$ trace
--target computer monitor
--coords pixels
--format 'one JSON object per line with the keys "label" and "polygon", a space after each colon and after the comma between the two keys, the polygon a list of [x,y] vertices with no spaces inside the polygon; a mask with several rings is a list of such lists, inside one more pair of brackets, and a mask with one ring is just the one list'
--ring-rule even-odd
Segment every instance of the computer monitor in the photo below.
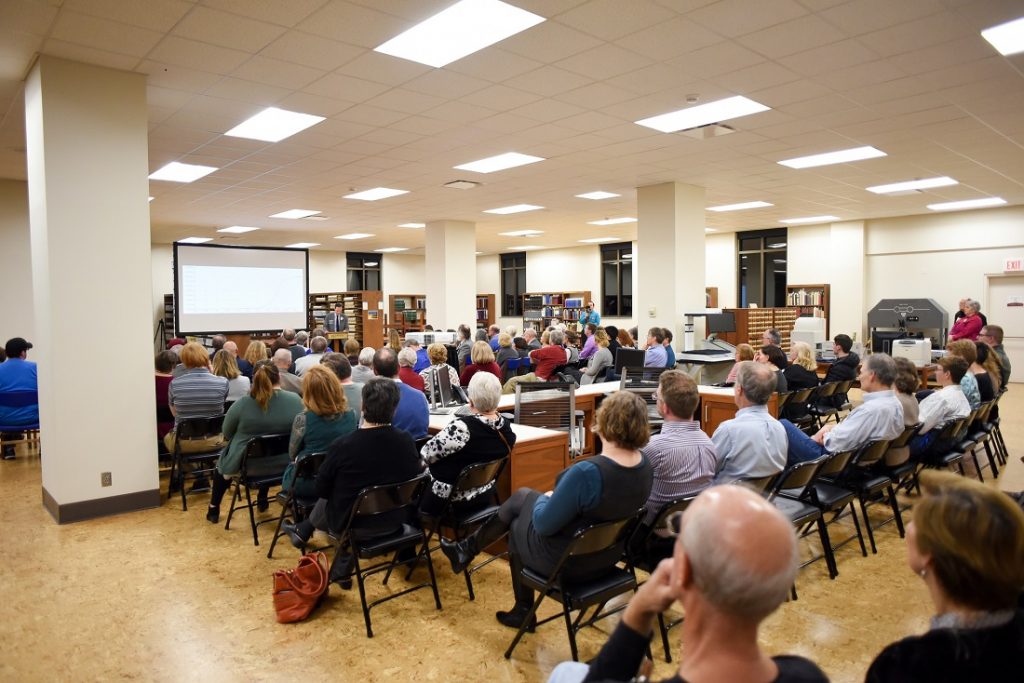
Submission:
{"label": "computer monitor", "polygon": [[706,315],[706,332],[710,334],[713,333],[732,333],[736,332],[735,314],[732,312],[725,312],[717,314],[710,314]]}
{"label": "computer monitor", "polygon": [[453,390],[449,374],[444,367],[433,367],[428,374],[428,388],[431,406],[440,407],[446,407],[452,405],[460,405],[466,403],[464,392],[460,390]]}
{"label": "computer monitor", "polygon": [[623,366],[632,368],[644,366],[645,350],[620,348],[616,352],[614,367],[615,373],[621,375]]}

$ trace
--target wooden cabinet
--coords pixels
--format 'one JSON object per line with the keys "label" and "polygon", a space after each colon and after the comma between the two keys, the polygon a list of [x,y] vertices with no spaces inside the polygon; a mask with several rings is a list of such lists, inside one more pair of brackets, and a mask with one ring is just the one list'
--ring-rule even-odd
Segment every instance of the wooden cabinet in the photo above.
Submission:
{"label": "wooden cabinet", "polygon": [[573,292],[551,292],[529,293],[523,294],[524,328],[531,327],[539,332],[551,325],[564,322],[569,329],[579,329],[578,320],[582,311],[591,299],[591,291],[577,291]]}
{"label": "wooden cabinet", "polygon": [[706,301],[706,308],[719,308],[719,300],[718,287],[705,287]]}
{"label": "wooden cabinet", "polygon": [[812,284],[810,285],[788,285],[786,289],[787,305],[796,308],[798,317],[819,317],[825,319],[825,330],[826,338],[830,338],[829,334],[830,296],[830,286],[826,284]]}
{"label": "wooden cabinet", "polygon": [[736,332],[730,333],[719,333],[718,338],[733,344],[748,343],[756,349],[762,347],[762,337],[764,330],[773,327],[779,330],[782,340],[781,346],[784,351],[789,352],[790,336],[798,313],[796,308],[755,308],[723,309],[734,314],[736,325]]}
{"label": "wooden cabinet", "polygon": [[[383,313],[381,309],[382,292],[374,290],[345,292],[315,293],[309,295],[309,309],[308,314],[310,330],[325,326],[325,320],[328,313],[333,311],[335,306],[340,303],[349,322],[349,335],[353,335],[362,347],[380,348],[383,344]],[[333,349],[342,345],[343,338],[331,339]]]}
{"label": "wooden cabinet", "polygon": [[494,324],[496,320],[495,313],[495,294],[477,294],[476,301],[476,326],[479,328],[486,328]]}

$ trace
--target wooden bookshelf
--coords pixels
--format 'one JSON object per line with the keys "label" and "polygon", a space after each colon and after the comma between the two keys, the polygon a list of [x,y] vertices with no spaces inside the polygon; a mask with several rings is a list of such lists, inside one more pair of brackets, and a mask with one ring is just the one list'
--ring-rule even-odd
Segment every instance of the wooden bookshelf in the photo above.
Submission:
{"label": "wooden bookshelf", "polygon": [[591,300],[591,291],[574,291],[572,292],[544,292],[523,294],[524,328],[531,327],[539,332],[551,325],[560,322],[564,322],[568,329],[579,329],[578,319],[587,302]]}
{"label": "wooden bookshelf", "polygon": [[496,320],[495,313],[495,294],[478,294],[476,298],[476,326],[479,328],[486,328],[494,324]]}
{"label": "wooden bookshelf", "polygon": [[162,347],[165,348],[170,339],[175,338],[175,307],[174,294],[165,294],[163,298],[163,321],[164,325],[163,336],[163,342]]}
{"label": "wooden bookshelf", "polygon": [[389,314],[387,325],[388,329],[395,329],[403,338],[407,332],[423,332],[426,324],[426,299],[424,294],[395,294],[389,296],[389,304],[388,308]]}
{"label": "wooden bookshelf", "polygon": [[[328,313],[333,311],[336,304],[340,303],[349,322],[349,335],[354,336],[362,347],[380,348],[384,341],[384,317],[381,305],[382,301],[382,292],[375,290],[364,290],[360,291],[319,293],[310,293],[309,298],[308,322],[310,330],[320,327],[325,327],[325,320]],[[340,339],[331,339],[332,347],[341,347],[344,341]]]}
{"label": "wooden bookshelf", "polygon": [[830,299],[830,286],[826,284],[812,284],[808,285],[786,285],[786,301],[788,306],[797,308],[798,317],[819,317],[825,319],[825,332],[826,338],[830,338],[829,331]]}
{"label": "wooden bookshelf", "polygon": [[719,300],[718,287],[705,287],[706,301],[706,308],[718,308],[719,304]]}
{"label": "wooden bookshelf", "polygon": [[718,334],[718,338],[733,344],[748,343],[756,349],[762,347],[762,336],[765,329],[773,327],[778,329],[782,338],[781,347],[788,354],[791,334],[798,314],[798,309],[794,307],[785,307],[781,308],[754,308],[722,309],[735,315],[736,332]]}

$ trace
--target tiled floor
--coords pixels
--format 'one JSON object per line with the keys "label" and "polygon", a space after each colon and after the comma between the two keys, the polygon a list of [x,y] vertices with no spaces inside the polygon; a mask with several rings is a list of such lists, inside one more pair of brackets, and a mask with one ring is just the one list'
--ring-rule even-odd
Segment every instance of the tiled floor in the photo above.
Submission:
{"label": "tiled floor", "polygon": [[[185,514],[175,500],[158,509],[58,527],[41,506],[39,459],[21,454],[17,460],[0,462],[0,505],[5,553],[0,590],[4,616],[0,621],[0,679],[11,681],[58,680],[308,680],[540,681],[569,653],[564,630],[557,620],[524,639],[511,662],[501,656],[513,633],[494,622],[493,613],[511,603],[507,565],[497,561],[477,575],[477,600],[469,603],[461,577],[453,576],[441,557],[435,558],[445,609],[436,612],[429,591],[421,591],[375,609],[375,638],[366,639],[356,593],[332,588],[328,599],[308,622],[281,626],[274,621],[271,597],[272,570],[295,565],[298,553],[286,544],[272,561],[265,558],[266,546],[254,547],[244,517],[230,532],[203,520],[205,500],[196,497]],[[786,604],[764,624],[762,642],[771,653],[799,653],[817,661],[835,681],[860,681],[871,658],[888,642],[925,629],[931,608],[923,585],[905,567],[905,548],[892,524],[878,531],[878,555],[862,558],[855,542],[838,551],[839,579],[829,582],[822,561],[803,569],[798,579],[799,601]],[[1011,450],[1010,466],[995,485],[1007,490],[1024,489],[1024,423],[1018,418],[1024,405],[1024,390],[1017,384],[1003,401],[1003,429]],[[581,637],[581,657],[593,657],[605,637],[590,628]],[[673,666],[660,662],[655,674],[670,675]]]}

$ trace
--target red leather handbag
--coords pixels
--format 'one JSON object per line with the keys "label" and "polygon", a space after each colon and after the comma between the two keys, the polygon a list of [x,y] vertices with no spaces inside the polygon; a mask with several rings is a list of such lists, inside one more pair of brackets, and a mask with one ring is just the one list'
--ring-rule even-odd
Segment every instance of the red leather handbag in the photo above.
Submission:
{"label": "red leather handbag", "polygon": [[329,584],[326,557],[323,551],[304,555],[295,569],[275,571],[273,598],[277,621],[281,623],[292,623],[307,618],[326,594]]}

